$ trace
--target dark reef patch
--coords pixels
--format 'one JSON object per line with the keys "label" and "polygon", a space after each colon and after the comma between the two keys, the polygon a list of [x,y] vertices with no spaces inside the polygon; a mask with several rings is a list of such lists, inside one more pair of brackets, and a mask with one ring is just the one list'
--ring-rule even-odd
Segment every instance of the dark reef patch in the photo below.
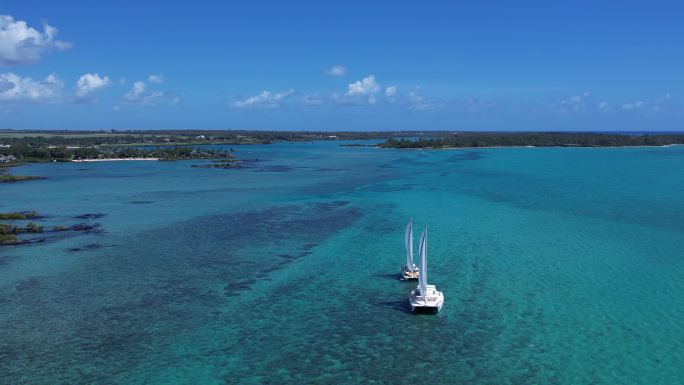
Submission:
{"label": "dark reef patch", "polygon": [[103,217],[107,214],[101,213],[87,213],[89,214],[84,214],[73,217],[76,219],[98,219]]}
{"label": "dark reef patch", "polygon": [[93,243],[94,244],[88,244],[80,247],[70,248],[66,250],[70,252],[90,251],[99,249],[107,246],[101,244]]}
{"label": "dark reef patch", "polygon": [[[315,258],[315,247],[340,230],[349,226],[361,217],[361,210],[345,201],[333,201],[297,205],[279,206],[253,211],[200,217],[132,235],[124,241],[136,247],[99,248],[97,260],[84,259],[82,268],[23,283],[6,298],[12,303],[22,300],[22,310],[5,318],[6,323],[17,327],[10,333],[2,333],[3,343],[0,347],[0,373],[9,373],[11,379],[22,378],[27,383],[37,383],[33,379],[49,376],[57,383],[82,383],[87,376],[89,383],[109,383],[122,373],[173,347],[182,333],[215,321],[217,309],[229,303],[240,301],[260,282],[269,281],[272,274],[301,258]],[[105,363],[83,376],[84,363]],[[75,227],[89,231],[98,231],[97,224],[89,223]],[[45,326],[45,319],[68,320],[62,324]],[[65,236],[78,233],[71,231],[56,232]],[[30,377],[20,377],[29,370]],[[24,338],[28,333],[33,333],[30,339]],[[42,357],[37,364],[33,357]],[[263,304],[253,303],[261,308]]]}
{"label": "dark reef patch", "polygon": [[336,201],[320,203],[316,203],[310,204],[314,207],[325,211],[330,211],[344,206],[350,203],[349,201],[338,200]]}
{"label": "dark reef patch", "polygon": [[459,151],[447,159],[450,162],[463,162],[474,161],[482,159],[485,157],[484,153],[482,151],[465,150]]}
{"label": "dark reef patch", "polygon": [[18,291],[23,291],[32,289],[37,288],[40,284],[40,280],[36,277],[32,277],[21,280],[14,288]]}
{"label": "dark reef patch", "polygon": [[295,170],[295,168],[290,166],[284,165],[263,165],[256,167],[252,168],[253,171],[260,172],[274,172],[285,173],[290,172]]}
{"label": "dark reef patch", "polygon": [[80,223],[70,226],[68,229],[70,230],[83,232],[88,233],[99,233],[103,232],[103,228],[102,230],[100,223]]}

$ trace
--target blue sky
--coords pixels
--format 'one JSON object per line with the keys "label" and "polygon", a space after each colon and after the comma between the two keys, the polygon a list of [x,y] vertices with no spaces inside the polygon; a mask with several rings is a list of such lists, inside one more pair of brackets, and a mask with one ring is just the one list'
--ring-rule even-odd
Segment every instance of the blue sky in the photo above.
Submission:
{"label": "blue sky", "polygon": [[684,130],[684,6],[677,2],[533,2],[303,1],[210,2],[132,1],[105,2],[1,0],[0,15],[0,128],[32,129],[266,129],[349,130],[435,129],[463,130]]}

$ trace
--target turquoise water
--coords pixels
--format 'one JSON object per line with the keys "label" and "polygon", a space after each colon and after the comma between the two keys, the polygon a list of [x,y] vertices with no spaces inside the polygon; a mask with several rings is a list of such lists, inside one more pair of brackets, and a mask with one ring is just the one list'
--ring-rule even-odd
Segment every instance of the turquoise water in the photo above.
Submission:
{"label": "turquoise water", "polygon": [[[240,158],[260,160],[241,170],[190,168],[190,162],[123,162],[76,164],[35,164],[15,169],[14,173],[49,176],[46,180],[0,185],[0,211],[35,209],[46,215],[42,225],[97,223],[101,232],[49,234],[46,242],[0,250],[0,384],[270,384],[293,383],[598,384],[684,384],[684,147],[609,149],[518,148],[429,151],[342,147],[332,142],[235,147]],[[445,308],[437,315],[412,315],[406,302],[413,285],[396,280],[404,256],[403,229],[410,215],[418,227],[429,223],[429,278],[445,295]],[[103,214],[89,219],[74,218],[86,214]]]}

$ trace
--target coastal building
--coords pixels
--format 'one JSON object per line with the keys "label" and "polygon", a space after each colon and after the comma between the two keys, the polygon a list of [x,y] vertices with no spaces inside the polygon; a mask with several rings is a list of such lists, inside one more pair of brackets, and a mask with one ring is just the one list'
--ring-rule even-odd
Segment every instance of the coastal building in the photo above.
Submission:
{"label": "coastal building", "polygon": [[6,155],[8,156],[0,155],[0,163],[7,163],[12,161],[16,159],[16,157],[12,155]]}

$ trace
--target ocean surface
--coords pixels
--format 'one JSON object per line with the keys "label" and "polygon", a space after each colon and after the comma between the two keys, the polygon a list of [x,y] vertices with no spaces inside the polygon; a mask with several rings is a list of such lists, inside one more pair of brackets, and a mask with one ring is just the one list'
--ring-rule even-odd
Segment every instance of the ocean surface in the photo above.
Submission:
{"label": "ocean surface", "polygon": [[[12,170],[15,174],[44,175],[45,180],[0,185],[0,211],[38,210],[43,226],[85,224],[95,226],[92,231],[44,233],[45,242],[15,247],[0,246],[0,384],[411,384],[684,384],[684,148],[510,148],[421,151],[339,146],[338,142],[233,146],[238,157],[251,160],[246,168],[231,170],[190,167],[207,161],[30,164]],[[428,256],[429,281],[445,293],[445,306],[438,315],[413,315],[408,307],[408,294],[415,284],[397,280],[404,257],[404,225],[413,216],[417,236],[425,223],[429,225]]]}

